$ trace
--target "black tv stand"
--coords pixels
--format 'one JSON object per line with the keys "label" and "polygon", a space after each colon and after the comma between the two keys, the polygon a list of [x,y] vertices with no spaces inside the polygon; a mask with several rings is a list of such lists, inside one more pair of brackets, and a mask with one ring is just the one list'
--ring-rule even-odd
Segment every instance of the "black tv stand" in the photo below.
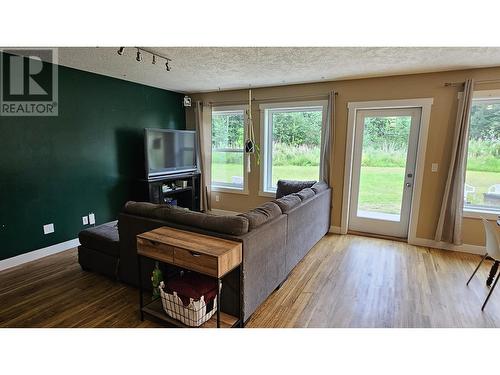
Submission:
{"label": "black tv stand", "polygon": [[193,211],[200,211],[200,172],[184,172],[186,173],[171,174],[159,176],[145,180],[147,187],[149,201],[152,203],[161,204],[170,204],[189,209]]}

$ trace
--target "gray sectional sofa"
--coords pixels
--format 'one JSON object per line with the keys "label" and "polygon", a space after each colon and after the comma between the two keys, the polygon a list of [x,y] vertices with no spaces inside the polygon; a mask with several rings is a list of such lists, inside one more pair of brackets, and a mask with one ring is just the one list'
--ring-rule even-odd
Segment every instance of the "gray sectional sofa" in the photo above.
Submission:
{"label": "gray sectional sofa", "polygon": [[[221,310],[237,315],[241,311],[245,322],[268,296],[285,281],[289,273],[306,254],[329,230],[330,220],[331,189],[323,182],[304,182],[278,181],[277,199],[238,216],[222,216],[184,210],[179,208],[142,202],[128,202],[118,217],[119,251],[116,263],[107,261],[116,268],[105,273],[99,265],[101,258],[95,257],[96,250],[89,247],[95,246],[95,237],[88,241],[85,231],[80,233],[79,261],[83,268],[107,274],[115,272],[119,280],[134,285],[138,285],[136,235],[163,226],[167,226],[242,242],[243,248],[243,265],[224,277],[223,282]],[[144,272],[143,286],[150,284],[148,277],[149,272]],[[153,269],[152,261],[144,266]]]}

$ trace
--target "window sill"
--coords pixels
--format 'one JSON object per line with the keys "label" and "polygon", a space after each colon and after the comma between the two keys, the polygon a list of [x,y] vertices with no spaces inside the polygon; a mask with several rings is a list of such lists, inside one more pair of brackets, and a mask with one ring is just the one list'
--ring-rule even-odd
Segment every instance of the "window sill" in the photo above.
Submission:
{"label": "window sill", "polygon": [[259,191],[258,195],[262,197],[270,197],[275,198],[276,196],[276,192],[274,191],[275,192],[269,191]]}
{"label": "window sill", "polygon": [[244,189],[227,187],[215,186],[211,186],[211,191],[217,192],[228,193],[245,195],[249,195],[249,194],[248,190]]}
{"label": "window sill", "polygon": [[484,217],[485,219],[492,220],[497,220],[499,215],[500,215],[500,211],[494,211],[475,209],[468,209],[464,208],[463,213],[463,217],[466,218],[472,218],[479,219]]}

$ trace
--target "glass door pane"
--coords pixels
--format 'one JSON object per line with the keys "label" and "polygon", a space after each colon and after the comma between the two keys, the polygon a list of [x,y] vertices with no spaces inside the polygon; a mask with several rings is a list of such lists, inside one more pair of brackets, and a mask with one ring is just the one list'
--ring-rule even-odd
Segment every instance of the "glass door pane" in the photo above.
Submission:
{"label": "glass door pane", "polygon": [[364,118],[364,124],[358,206],[357,216],[395,221],[400,221],[405,179],[405,172],[411,123],[411,116],[372,116]]}

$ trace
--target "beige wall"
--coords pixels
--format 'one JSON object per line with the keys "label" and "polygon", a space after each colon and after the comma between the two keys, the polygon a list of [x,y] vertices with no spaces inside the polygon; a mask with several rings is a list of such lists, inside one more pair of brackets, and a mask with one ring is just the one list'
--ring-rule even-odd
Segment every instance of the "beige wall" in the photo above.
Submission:
{"label": "beige wall", "polygon": [[[439,215],[442,195],[446,179],[450,156],[450,148],[457,108],[457,94],[460,87],[445,87],[443,83],[461,81],[468,77],[480,80],[500,78],[500,67],[468,70],[351,80],[253,89],[254,102],[252,107],[256,136],[258,140],[261,126],[258,104],[266,102],[263,98],[282,98],[285,102],[287,97],[317,95],[325,95],[334,88],[339,94],[336,100],[335,127],[335,143],[332,158],[333,168],[332,175],[333,199],[332,226],[340,226],[341,218],[344,162],[347,128],[347,102],[379,100],[420,98],[433,97],[434,101],[431,112],[421,200],[417,230],[417,237],[433,240]],[[212,196],[212,207],[222,209],[237,211],[244,211],[270,199],[258,196],[260,173],[259,168],[254,162],[249,178],[249,195],[219,193],[221,202],[216,202],[214,192]],[[192,95],[193,100],[201,100],[205,102],[247,101],[248,93],[245,89],[235,91],[215,92]],[[476,245],[484,245],[484,233],[479,219],[464,218],[464,243]],[[500,88],[500,84],[478,84],[476,90]],[[431,173],[431,163],[439,163],[439,172]],[[187,118],[190,123],[193,115],[187,113]]]}

